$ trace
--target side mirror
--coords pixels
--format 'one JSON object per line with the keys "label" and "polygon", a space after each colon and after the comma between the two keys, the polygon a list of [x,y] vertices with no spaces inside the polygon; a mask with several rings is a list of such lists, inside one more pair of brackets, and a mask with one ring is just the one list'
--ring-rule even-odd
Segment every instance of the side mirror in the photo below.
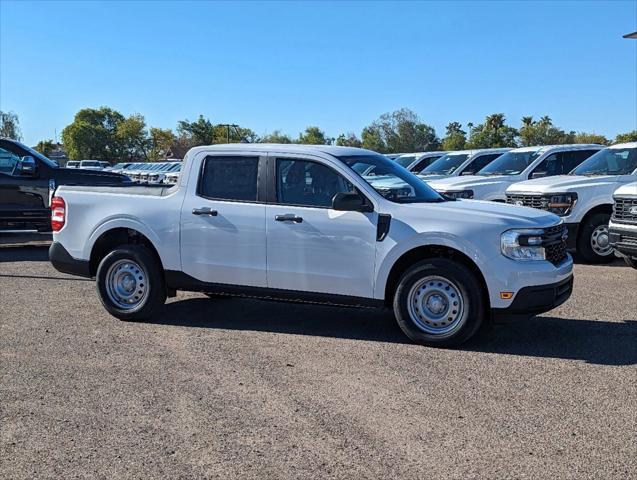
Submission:
{"label": "side mirror", "polygon": [[15,172],[17,175],[28,176],[34,176],[37,172],[37,165],[35,159],[31,156],[25,156],[20,158],[17,163],[15,168]]}
{"label": "side mirror", "polygon": [[348,211],[369,212],[373,211],[373,207],[367,203],[366,199],[361,194],[350,192],[345,193],[341,192],[335,195],[332,200],[332,209],[339,211]]}
{"label": "side mirror", "polygon": [[534,179],[546,177],[548,172],[543,171],[545,172],[540,171],[542,172],[536,172],[532,173],[531,178],[532,179]]}

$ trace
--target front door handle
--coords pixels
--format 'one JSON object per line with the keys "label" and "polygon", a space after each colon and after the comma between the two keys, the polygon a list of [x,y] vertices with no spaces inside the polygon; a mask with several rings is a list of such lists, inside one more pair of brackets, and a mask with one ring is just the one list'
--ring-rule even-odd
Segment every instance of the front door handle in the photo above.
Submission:
{"label": "front door handle", "polygon": [[276,215],[274,220],[283,222],[287,221],[291,221],[295,223],[302,223],[303,219],[302,217],[299,217],[293,214],[286,214],[282,215]]}
{"label": "front door handle", "polygon": [[217,216],[218,212],[217,211],[207,207],[203,207],[201,208],[193,208],[192,213],[192,214],[197,215]]}

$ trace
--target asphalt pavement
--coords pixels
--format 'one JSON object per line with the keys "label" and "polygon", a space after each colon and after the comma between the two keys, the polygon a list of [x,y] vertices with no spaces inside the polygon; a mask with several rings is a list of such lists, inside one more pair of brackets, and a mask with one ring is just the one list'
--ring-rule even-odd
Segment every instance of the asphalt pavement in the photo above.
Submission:
{"label": "asphalt pavement", "polygon": [[48,264],[46,247],[36,241],[27,247],[0,247],[0,478],[446,478],[525,478],[620,479],[637,478],[637,272],[617,262],[609,266],[576,265],[575,293],[565,305],[539,317],[500,323],[461,349],[434,349],[411,344],[401,332],[389,312],[267,302],[248,299],[209,299],[201,294],[179,293],[151,323],[126,323],[109,316],[100,304],[93,282],[61,274]]}

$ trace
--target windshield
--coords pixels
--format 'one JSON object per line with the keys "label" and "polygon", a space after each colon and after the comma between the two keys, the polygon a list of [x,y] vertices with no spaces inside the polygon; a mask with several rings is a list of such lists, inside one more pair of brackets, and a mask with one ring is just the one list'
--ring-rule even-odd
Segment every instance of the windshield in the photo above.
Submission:
{"label": "windshield", "polygon": [[[337,157],[355,172],[379,193],[388,200],[398,203],[417,203],[440,202],[445,200],[430,187],[411,173],[385,157],[379,155],[359,155],[343,156]],[[372,174],[365,175],[360,172],[372,171]]]}
{"label": "windshield", "polygon": [[572,175],[585,175],[589,176],[596,175],[628,175],[637,169],[637,148],[609,148],[601,150],[594,154],[568,174]]}
{"label": "windshield", "polygon": [[422,175],[449,175],[455,171],[468,157],[468,154],[454,154],[452,153],[443,155],[419,173]]}
{"label": "windshield", "polygon": [[80,164],[81,167],[100,167],[102,166],[99,161],[81,161]]}
{"label": "windshield", "polygon": [[535,160],[542,154],[539,150],[533,150],[529,151],[511,151],[504,153],[477,173],[477,175],[516,175],[520,174]]}
{"label": "windshield", "polygon": [[414,162],[418,157],[418,155],[405,155],[395,158],[395,162],[402,166],[402,167],[406,168]]}

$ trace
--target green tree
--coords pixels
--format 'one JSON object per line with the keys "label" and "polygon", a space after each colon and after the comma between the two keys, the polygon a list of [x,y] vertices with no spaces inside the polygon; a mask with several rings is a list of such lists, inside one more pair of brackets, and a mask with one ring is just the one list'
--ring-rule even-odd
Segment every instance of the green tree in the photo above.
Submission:
{"label": "green tree", "polygon": [[147,157],[150,161],[158,161],[165,158],[167,152],[171,147],[175,141],[175,136],[172,130],[153,127],[151,127],[149,137],[149,147]]}
{"label": "green tree", "polygon": [[37,151],[48,157],[49,155],[56,147],[52,139],[48,139],[50,140],[42,140],[33,148]]}
{"label": "green tree", "polygon": [[299,136],[297,143],[302,144],[320,145],[324,145],[328,143],[325,134],[319,127],[315,126],[308,126]]}
{"label": "green tree", "polygon": [[341,146],[354,147],[358,148],[362,147],[362,142],[355,134],[350,132],[346,136],[345,134],[341,134],[337,137],[336,141],[336,145]]}
{"label": "green tree", "polygon": [[547,116],[543,116],[539,121],[534,121],[532,116],[522,117],[522,125],[519,131],[520,146],[551,145],[573,143],[573,133],[567,133],[563,130],[553,125],[551,118]]}
{"label": "green tree", "polygon": [[390,113],[385,113],[370,125],[364,128],[362,134],[362,142],[364,147],[384,153],[395,153],[438,150],[441,145],[433,127],[421,122],[420,118],[411,110],[404,108]]}
{"label": "green tree", "polygon": [[458,122],[450,122],[446,127],[446,134],[442,141],[442,149],[446,151],[461,150],[465,148],[467,139],[466,138],[466,132],[462,129],[462,125]]}
{"label": "green tree", "polygon": [[107,161],[122,158],[122,150],[117,133],[117,126],[125,120],[122,114],[107,107],[96,109],[87,108],[79,111],[75,116],[73,122],[62,130],[62,139],[70,159],[94,159]]}
{"label": "green tree", "polygon": [[486,116],[484,123],[472,126],[469,139],[467,143],[467,148],[490,148],[513,147],[517,146],[516,138],[519,132],[514,128],[507,125],[505,115],[501,113]]}
{"label": "green tree", "polygon": [[577,132],[573,137],[573,143],[586,144],[594,144],[609,145],[610,141],[606,137],[602,135],[591,133],[581,132]]}
{"label": "green tree", "polygon": [[293,143],[292,139],[289,135],[285,134],[279,130],[275,130],[271,133],[265,135],[259,139],[259,142],[264,143],[287,144]]}
{"label": "green tree", "polygon": [[116,136],[120,146],[122,156],[120,160],[125,160],[148,161],[148,153],[151,147],[151,141],[148,134],[144,117],[139,114],[134,114],[125,119],[117,125]]}
{"label": "green tree", "polygon": [[203,117],[203,115],[200,115],[197,121],[190,122],[186,119],[178,122],[177,129],[178,135],[190,146],[210,145],[215,143],[215,132],[218,136],[222,135],[220,130],[215,131],[215,127],[210,120]]}
{"label": "green tree", "polygon": [[19,125],[19,120],[17,115],[13,112],[6,112],[0,111],[0,137],[18,140],[18,141],[22,139],[21,131]]}
{"label": "green tree", "polygon": [[614,143],[620,143],[637,142],[637,129],[626,133],[618,134],[615,139]]}

